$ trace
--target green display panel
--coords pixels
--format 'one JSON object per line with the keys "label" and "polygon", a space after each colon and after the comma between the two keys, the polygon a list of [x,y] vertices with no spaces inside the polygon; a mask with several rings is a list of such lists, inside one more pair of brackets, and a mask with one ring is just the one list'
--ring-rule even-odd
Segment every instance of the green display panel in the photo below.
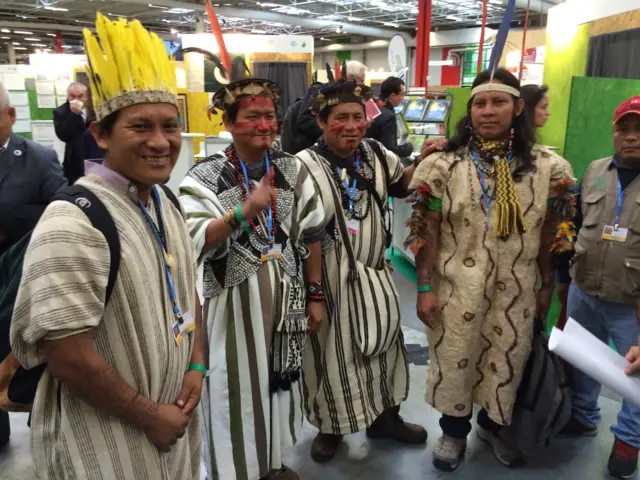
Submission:
{"label": "green display panel", "polygon": [[612,136],[612,123],[614,112],[620,103],[630,97],[640,94],[640,80],[585,77],[574,77],[571,88],[564,156],[572,164],[575,176],[581,179],[589,164],[594,160],[613,155]]}
{"label": "green display panel", "polygon": [[467,87],[453,87],[446,90],[453,95],[449,117],[448,134],[449,138],[455,134],[455,127],[460,120],[467,114],[467,106],[470,96],[471,89]]}
{"label": "green display panel", "polygon": [[545,127],[539,131],[540,141],[546,145],[557,147],[559,155],[563,155],[567,136],[567,123],[569,111],[569,104],[572,80],[574,76],[584,76],[586,72],[587,56],[590,37],[590,24],[577,26],[573,32],[569,26],[564,32],[558,32],[547,35],[547,46],[544,71],[544,83],[549,86],[548,95],[551,115]]}

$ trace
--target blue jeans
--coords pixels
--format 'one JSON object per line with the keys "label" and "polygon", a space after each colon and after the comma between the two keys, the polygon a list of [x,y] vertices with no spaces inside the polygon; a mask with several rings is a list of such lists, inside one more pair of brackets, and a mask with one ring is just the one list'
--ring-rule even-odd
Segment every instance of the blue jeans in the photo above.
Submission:
{"label": "blue jeans", "polygon": [[[599,339],[607,343],[610,338],[619,354],[626,355],[632,346],[637,345],[640,334],[640,325],[636,317],[635,308],[628,305],[606,301],[583,292],[573,281],[569,290],[567,311],[568,315]],[[601,387],[598,382],[575,367],[572,371],[572,385],[574,390],[572,399],[574,416],[587,427],[596,427],[600,423],[601,417],[598,402]],[[610,428],[615,437],[632,446],[640,449],[640,408],[625,401],[617,417],[617,423]]]}

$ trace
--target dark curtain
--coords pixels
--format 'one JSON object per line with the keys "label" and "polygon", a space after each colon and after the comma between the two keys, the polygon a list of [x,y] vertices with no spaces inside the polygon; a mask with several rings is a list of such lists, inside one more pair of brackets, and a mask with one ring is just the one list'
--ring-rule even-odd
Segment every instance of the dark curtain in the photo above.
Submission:
{"label": "dark curtain", "polygon": [[620,32],[600,35],[590,38],[587,72],[587,76],[627,79],[640,79],[640,28]]}
{"label": "dark curtain", "polygon": [[257,78],[261,78],[270,80],[278,84],[281,89],[281,104],[284,113],[298,98],[304,96],[309,86],[308,71],[308,64],[301,62],[253,62],[253,76]]}

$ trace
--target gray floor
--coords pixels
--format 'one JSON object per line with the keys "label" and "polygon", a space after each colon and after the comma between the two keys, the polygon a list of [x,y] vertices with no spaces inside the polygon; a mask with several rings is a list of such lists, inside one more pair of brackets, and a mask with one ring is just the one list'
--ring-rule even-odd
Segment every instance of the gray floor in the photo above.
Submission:
{"label": "gray floor", "polygon": [[[424,403],[427,351],[425,330],[415,316],[415,286],[400,275],[395,274],[398,289],[403,298],[403,328],[412,363],[410,367],[411,379],[410,397],[402,406],[401,414],[406,420],[423,425],[430,432],[426,447],[405,447],[386,441],[369,441],[363,433],[347,436],[334,461],[326,465],[315,464],[309,457],[309,450],[316,431],[309,424],[305,425],[303,440],[291,451],[286,463],[300,474],[302,480],[343,480],[352,479],[385,480],[437,478],[453,478],[467,480],[520,479],[567,479],[596,480],[609,478],[606,472],[606,465],[613,439],[608,427],[615,419],[620,405],[613,395],[601,398],[603,425],[596,438],[554,440],[548,448],[542,447],[527,455],[528,465],[518,470],[509,470],[495,460],[489,448],[478,439],[472,431],[465,464],[454,474],[445,474],[434,469],[431,463],[432,451],[440,434],[438,422],[439,415]],[[12,415],[12,433],[10,446],[0,451],[0,480],[32,480],[33,476],[26,414]]]}

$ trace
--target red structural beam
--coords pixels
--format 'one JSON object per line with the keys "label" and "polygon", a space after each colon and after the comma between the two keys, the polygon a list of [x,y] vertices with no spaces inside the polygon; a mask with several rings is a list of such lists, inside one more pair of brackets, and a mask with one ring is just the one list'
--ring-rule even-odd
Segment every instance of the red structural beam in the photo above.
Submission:
{"label": "red structural beam", "polygon": [[521,54],[521,58],[519,68],[519,81],[522,81],[523,72],[526,41],[528,22],[529,14],[530,0],[528,0],[526,14],[523,31],[523,37]]}
{"label": "red structural beam", "polygon": [[484,51],[483,53],[484,46],[486,25],[487,19],[487,8],[488,0],[483,0],[482,21],[481,31],[479,45],[478,50],[477,75],[483,70],[483,57]]}
{"label": "red structural beam", "polygon": [[416,69],[414,77],[414,86],[427,88],[428,84],[427,80],[429,68],[430,46],[430,36],[432,16],[432,0],[419,0],[418,15],[418,28],[416,44]]}

